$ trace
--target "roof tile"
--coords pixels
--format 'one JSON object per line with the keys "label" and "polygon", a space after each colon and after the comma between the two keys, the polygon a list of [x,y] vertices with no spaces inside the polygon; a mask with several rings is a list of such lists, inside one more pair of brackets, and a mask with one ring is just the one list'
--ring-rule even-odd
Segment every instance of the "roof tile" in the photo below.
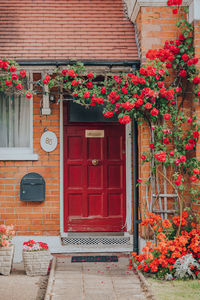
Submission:
{"label": "roof tile", "polygon": [[90,59],[115,60],[138,60],[138,55],[137,46],[135,41],[134,28],[130,21],[124,16],[122,0],[23,0],[0,0],[0,56],[8,56],[12,58],[20,60],[47,59]]}

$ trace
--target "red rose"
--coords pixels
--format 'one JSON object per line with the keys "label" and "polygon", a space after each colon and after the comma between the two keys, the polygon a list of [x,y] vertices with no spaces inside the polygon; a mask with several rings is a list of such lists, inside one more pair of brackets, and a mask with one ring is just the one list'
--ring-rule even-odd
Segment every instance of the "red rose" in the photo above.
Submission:
{"label": "red rose", "polygon": [[179,73],[180,76],[182,77],[186,77],[187,76],[187,72],[185,70],[181,70]]}
{"label": "red rose", "polygon": [[194,131],[196,132],[192,132],[194,133],[192,134],[195,139],[198,139],[199,135],[199,132],[198,131]]}
{"label": "red rose", "polygon": [[172,10],[173,14],[177,14],[178,13],[178,9],[176,8]]}
{"label": "red rose", "polygon": [[62,72],[63,75],[65,76],[68,72],[68,70],[67,69],[63,69]]}
{"label": "red rose", "polygon": [[73,80],[71,84],[72,84],[72,86],[76,87],[78,85],[78,81],[74,80]]}
{"label": "red rose", "polygon": [[11,79],[15,81],[16,80],[18,80],[18,75],[16,74],[12,74],[11,77]]}
{"label": "red rose", "polygon": [[158,83],[158,87],[163,87],[164,83],[165,82],[159,81]]}
{"label": "red rose", "polygon": [[45,85],[49,83],[50,78],[49,74],[48,76],[47,74],[43,80],[43,82]]}
{"label": "red rose", "polygon": [[105,116],[103,117],[109,118],[113,117],[113,112],[112,111],[108,111],[103,114]]}
{"label": "red rose", "polygon": [[146,156],[145,155],[141,155],[141,159],[144,160],[146,160]]}
{"label": "red rose", "polygon": [[151,109],[152,108],[152,104],[148,102],[144,105],[145,110],[146,109]]}
{"label": "red rose", "polygon": [[6,80],[5,83],[8,87],[9,86],[12,84],[12,81],[10,80]]}
{"label": "red rose", "polygon": [[196,84],[200,83],[200,77],[197,77],[197,76],[193,78],[193,83]]}
{"label": "red rose", "polygon": [[9,69],[10,72],[14,72],[18,69],[14,66],[12,64],[11,67]]}
{"label": "red rose", "polygon": [[119,121],[120,123],[125,125],[126,124],[130,123],[131,121],[131,120],[130,116],[126,115],[125,114],[123,118],[119,118]]}
{"label": "red rose", "polygon": [[174,181],[175,185],[177,185],[177,186],[181,185],[181,180],[178,180],[178,179]]}
{"label": "red rose", "polygon": [[16,85],[17,90],[18,89],[22,89],[23,88],[22,83],[21,85],[20,83]]}
{"label": "red rose", "polygon": [[194,181],[193,182],[197,180],[197,178],[195,174],[194,176],[192,176],[190,177],[190,181]]}
{"label": "red rose", "polygon": [[128,92],[127,88],[126,87],[122,87],[121,89],[123,94],[127,94]]}
{"label": "red rose", "polygon": [[161,153],[155,153],[154,156],[158,161],[165,162],[166,158],[165,156],[165,152],[163,151],[159,152]]}
{"label": "red rose", "polygon": [[101,93],[104,94],[106,93],[106,88],[104,87],[101,88]]}
{"label": "red rose", "polygon": [[26,78],[26,71],[25,70],[21,70],[20,72],[20,76],[24,78],[25,76]]}
{"label": "red rose", "polygon": [[169,154],[170,156],[174,156],[174,151],[172,150],[168,152],[170,153]]}
{"label": "red rose", "polygon": [[152,116],[157,116],[159,112],[160,111],[155,108],[153,108],[150,113],[151,113]]}
{"label": "red rose", "polygon": [[86,85],[88,89],[91,89],[93,86],[92,82],[87,82]]}
{"label": "red rose", "polygon": [[187,54],[183,54],[182,57],[183,61],[188,61],[189,57]]}
{"label": "red rose", "polygon": [[87,74],[87,78],[90,79],[92,79],[94,75],[93,76],[93,72],[92,74],[91,72]]}
{"label": "red rose", "polygon": [[200,170],[196,168],[194,168],[193,171],[194,174],[200,174]]}
{"label": "red rose", "polygon": [[185,39],[184,35],[182,34],[179,35],[179,40],[182,41],[186,40]]}
{"label": "red rose", "polygon": [[168,113],[167,112],[164,116],[165,121],[166,120],[169,120],[171,117],[172,116]]}
{"label": "red rose", "polygon": [[29,92],[26,93],[26,98],[28,99],[32,98],[32,94]]}
{"label": "red rose", "polygon": [[72,69],[68,71],[68,75],[71,77],[76,77],[77,75]]}
{"label": "red rose", "polygon": [[90,97],[90,93],[87,91],[86,91],[83,96],[85,98],[89,98]]}
{"label": "red rose", "polygon": [[175,165],[179,165],[181,161],[180,160],[180,159],[176,160],[174,162]]}
{"label": "red rose", "polygon": [[155,149],[155,148],[154,144],[150,144],[149,146],[151,149]]}
{"label": "red rose", "polygon": [[140,183],[143,181],[141,179],[137,179],[137,182]]}
{"label": "red rose", "polygon": [[172,65],[171,63],[166,63],[166,68],[169,69],[173,66]]}
{"label": "red rose", "polygon": [[165,70],[164,69],[160,69],[158,72],[160,76],[161,74],[161,76],[165,74]]}
{"label": "red rose", "polygon": [[180,160],[181,162],[185,162],[186,161],[186,157],[187,156],[184,155],[180,156]]}
{"label": "red rose", "polygon": [[76,97],[79,95],[76,93],[75,93],[71,96]]}
{"label": "red rose", "polygon": [[163,144],[168,145],[170,143],[168,139],[166,138],[163,139]]}
{"label": "red rose", "polygon": [[198,91],[197,92],[197,96],[200,96],[200,90]]}
{"label": "red rose", "polygon": [[189,119],[188,117],[187,123],[191,123],[193,120],[193,118],[191,116]]}

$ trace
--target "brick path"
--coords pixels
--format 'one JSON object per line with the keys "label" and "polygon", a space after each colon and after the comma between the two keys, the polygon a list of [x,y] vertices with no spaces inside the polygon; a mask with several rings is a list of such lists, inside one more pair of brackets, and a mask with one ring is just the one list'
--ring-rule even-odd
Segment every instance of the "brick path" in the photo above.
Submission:
{"label": "brick path", "polygon": [[54,277],[54,283],[51,294],[52,300],[145,300],[146,298],[140,284],[139,278],[133,272],[128,270],[128,257],[119,257],[119,261],[116,263],[105,263],[101,262],[97,263],[92,262],[86,263],[71,263],[71,257],[69,256],[63,258],[57,257],[56,267]]}

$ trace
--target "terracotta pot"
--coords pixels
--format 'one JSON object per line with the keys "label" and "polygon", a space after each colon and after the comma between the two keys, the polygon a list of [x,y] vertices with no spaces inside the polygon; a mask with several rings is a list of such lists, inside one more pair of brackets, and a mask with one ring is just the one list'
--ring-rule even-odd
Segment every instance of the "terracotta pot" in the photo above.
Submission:
{"label": "terracotta pot", "polygon": [[11,271],[13,261],[14,251],[14,245],[10,245],[9,247],[0,247],[0,274],[5,275],[9,275]]}

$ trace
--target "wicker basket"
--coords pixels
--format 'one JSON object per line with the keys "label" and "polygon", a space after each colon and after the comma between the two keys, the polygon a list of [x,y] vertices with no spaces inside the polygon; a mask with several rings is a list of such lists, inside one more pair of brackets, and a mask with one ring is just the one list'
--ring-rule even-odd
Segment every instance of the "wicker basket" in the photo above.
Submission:
{"label": "wicker basket", "polygon": [[49,250],[43,250],[41,251],[23,251],[23,257],[24,267],[25,271],[28,276],[32,276],[47,275],[50,262],[51,258],[51,254],[50,254]]}
{"label": "wicker basket", "polygon": [[9,247],[0,247],[0,274],[5,275],[9,275],[11,271],[13,261],[14,251],[14,245],[10,245]]}

